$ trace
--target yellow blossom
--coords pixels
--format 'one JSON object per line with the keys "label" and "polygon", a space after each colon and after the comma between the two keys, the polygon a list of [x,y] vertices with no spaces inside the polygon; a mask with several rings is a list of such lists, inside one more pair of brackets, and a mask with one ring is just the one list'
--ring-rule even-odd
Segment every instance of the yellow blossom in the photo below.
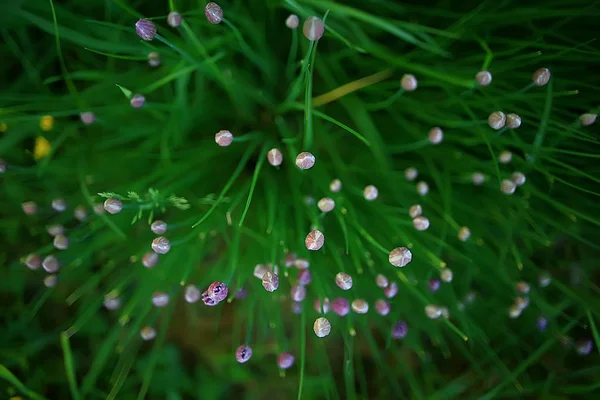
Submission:
{"label": "yellow blossom", "polygon": [[44,137],[39,135],[36,139],[34,149],[34,156],[35,160],[39,160],[45,157],[50,153],[51,149],[51,145],[49,141]]}
{"label": "yellow blossom", "polygon": [[40,128],[44,131],[49,131],[53,129],[54,123],[54,117],[49,115],[48,115],[41,117],[40,124]]}

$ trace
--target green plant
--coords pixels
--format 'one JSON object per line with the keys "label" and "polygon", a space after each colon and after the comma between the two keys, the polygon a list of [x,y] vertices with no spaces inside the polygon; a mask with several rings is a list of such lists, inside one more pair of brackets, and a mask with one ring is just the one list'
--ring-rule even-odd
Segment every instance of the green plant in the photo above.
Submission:
{"label": "green plant", "polygon": [[[513,1],[430,2],[287,0],[222,2],[223,20],[215,7],[206,21],[203,1],[71,0],[12,1],[0,8],[3,91],[0,97],[0,189],[2,204],[0,375],[4,395],[34,398],[303,398],[570,398],[598,393],[598,249],[600,157],[596,116],[600,54],[593,34],[600,9],[586,0],[560,0],[526,5]],[[166,222],[167,254],[153,255],[151,223],[158,219]],[[327,26],[320,41],[308,41],[303,34],[303,20],[317,15]],[[212,282],[225,282],[229,290],[226,302],[210,289],[211,308],[197,301]],[[69,248],[56,251],[46,227],[63,225]],[[61,263],[56,278],[43,278],[42,259],[53,253]],[[319,338],[311,328],[318,317],[328,318],[332,333]],[[290,369],[278,369],[277,356],[289,351],[296,359]],[[243,364],[235,362],[239,345],[250,345],[253,357]],[[157,34],[146,24],[139,40],[135,25],[141,16],[157,25]],[[347,315],[323,314],[326,305],[354,310]],[[115,199],[115,215],[101,212],[105,198]],[[166,24],[172,10],[183,16],[177,29]],[[285,27],[290,12],[301,17],[298,29]],[[68,211],[58,212],[50,207],[54,199],[65,199]],[[215,141],[216,132],[232,132],[233,143]],[[319,36],[319,21],[313,20],[309,34]],[[322,319],[314,330],[323,336],[327,327]],[[298,279],[309,282],[305,294],[297,284]]]}

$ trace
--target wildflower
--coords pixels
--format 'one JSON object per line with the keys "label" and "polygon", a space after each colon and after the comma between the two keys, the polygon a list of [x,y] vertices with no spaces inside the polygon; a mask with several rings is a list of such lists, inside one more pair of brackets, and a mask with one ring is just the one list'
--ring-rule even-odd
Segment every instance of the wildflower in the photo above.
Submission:
{"label": "wildflower", "polygon": [[407,323],[403,321],[399,321],[393,326],[392,331],[392,337],[395,339],[401,339],[405,337],[407,335],[408,329]]}
{"label": "wildflower", "polygon": [[397,295],[398,291],[398,285],[394,282],[390,282],[390,284],[385,288],[384,289],[384,295],[388,298],[390,299],[395,297]]}
{"label": "wildflower", "polygon": [[286,26],[291,29],[296,29],[299,25],[299,19],[297,15],[293,14],[292,14],[288,16],[285,22]]}
{"label": "wildflower", "polygon": [[522,121],[520,116],[514,113],[510,113],[506,115],[506,125],[508,128],[515,129],[519,128],[521,125]]}
{"label": "wildflower", "polygon": [[82,222],[87,219],[88,215],[88,212],[84,205],[79,205],[75,208],[74,213],[74,215],[77,220],[81,222]]}
{"label": "wildflower", "polygon": [[396,267],[404,267],[409,264],[412,260],[412,252],[408,248],[404,247],[399,247],[392,250],[389,254],[388,259],[391,264]]}
{"label": "wildflower", "polygon": [[307,18],[303,26],[303,33],[306,38],[311,41],[316,41],[322,38],[325,30],[325,26],[322,20],[315,16],[310,16],[312,17]]}
{"label": "wildflower", "polygon": [[168,294],[164,292],[154,292],[152,296],[152,302],[154,306],[162,308],[167,306],[169,302],[170,298]]}
{"label": "wildflower", "polygon": [[335,278],[335,282],[338,287],[343,290],[348,290],[352,287],[353,283],[352,278],[351,276],[344,272],[341,272],[337,273]]}
{"label": "wildflower", "polygon": [[492,81],[492,74],[488,71],[481,71],[476,74],[476,79],[479,85],[482,86],[488,86]]}
{"label": "wildflower", "polygon": [[47,227],[47,231],[50,236],[54,237],[64,234],[64,229],[63,225],[57,224],[53,225],[51,225]]}
{"label": "wildflower", "polygon": [[211,284],[206,291],[202,293],[202,299],[205,305],[214,306],[222,301],[227,297],[228,293],[228,288],[225,283],[216,281]]}
{"label": "wildflower", "polygon": [[324,298],[322,305],[320,299],[316,299],[314,303],[314,309],[319,313],[327,314],[329,312],[330,308],[330,301],[328,297]]}
{"label": "wildflower", "polygon": [[422,209],[421,205],[417,204],[410,207],[409,212],[410,217],[414,219],[422,214]]}
{"label": "wildflower", "polygon": [[157,33],[157,29],[154,23],[146,19],[141,18],[136,22],[135,27],[137,35],[142,39],[146,41],[152,41]]}
{"label": "wildflower", "polygon": [[37,205],[36,203],[31,201],[29,201],[22,203],[21,206],[23,210],[26,215],[33,215],[37,213]]}
{"label": "wildflower", "polygon": [[417,169],[413,167],[410,167],[405,170],[405,178],[409,181],[414,181],[418,176],[418,171]]}
{"label": "wildflower", "polygon": [[60,268],[60,264],[58,260],[55,256],[51,255],[48,255],[48,256],[44,258],[42,262],[42,266],[45,271],[49,273],[53,273],[57,272]]}
{"label": "wildflower", "polygon": [[347,299],[343,298],[337,298],[333,300],[332,306],[333,312],[342,317],[347,315],[350,311],[350,304]]}
{"label": "wildflower", "polygon": [[80,113],[80,118],[81,122],[85,125],[89,125],[93,124],[96,120],[96,117],[94,113],[92,112],[86,111],[88,112],[84,112]]}
{"label": "wildflower", "polygon": [[39,123],[40,128],[44,131],[49,131],[53,129],[54,123],[55,122],[54,117],[49,115],[44,115],[40,120],[40,125]]}
{"label": "wildflower", "polygon": [[324,237],[323,233],[318,230],[312,230],[306,237],[305,241],[305,245],[307,249],[313,251],[317,251],[321,249],[323,247],[325,238]]}
{"label": "wildflower", "polygon": [[532,77],[533,83],[537,86],[542,86],[546,85],[549,81],[551,74],[550,70],[546,68],[540,68],[534,72]]}
{"label": "wildflower", "polygon": [[230,145],[233,141],[233,136],[231,132],[227,130],[222,130],[215,134],[215,141],[218,145],[222,147],[226,147]]}
{"label": "wildflower", "polygon": [[443,268],[440,274],[440,276],[441,280],[447,283],[451,282],[453,278],[453,272],[452,270],[448,268]]}
{"label": "wildflower", "polygon": [[440,281],[437,279],[430,279],[428,282],[429,290],[432,292],[436,292],[440,287]]}
{"label": "wildflower", "polygon": [[38,136],[35,141],[34,148],[34,158],[35,160],[39,160],[44,158],[50,154],[51,150],[51,145],[49,141],[44,137],[42,136]]}
{"label": "wildflower", "polygon": [[60,250],[64,250],[68,249],[69,245],[69,241],[67,237],[62,235],[58,235],[54,237],[53,244],[56,249]]}
{"label": "wildflower", "polygon": [[442,129],[438,127],[433,127],[435,128],[431,128],[428,134],[428,138],[431,143],[435,145],[440,144],[443,140],[444,135]]}
{"label": "wildflower", "polygon": [[304,286],[308,285],[311,281],[311,273],[309,269],[304,269],[299,272],[298,277],[298,284]]}
{"label": "wildflower", "polygon": [[503,179],[501,183],[501,189],[504,194],[506,194],[510,195],[514,193],[516,188],[516,184],[512,181],[507,179]]}
{"label": "wildflower", "polygon": [[41,257],[35,254],[29,254],[26,258],[24,262],[24,265],[28,267],[29,269],[33,270],[37,270],[41,267],[42,261]]}
{"label": "wildflower", "polygon": [[67,205],[64,199],[60,198],[53,200],[51,205],[54,210],[58,212],[63,212],[66,210],[67,206]]}
{"label": "wildflower", "polygon": [[469,228],[465,226],[461,227],[458,233],[458,237],[461,241],[465,242],[471,237],[471,233]]}
{"label": "wildflower", "polygon": [[300,285],[293,285],[291,289],[290,296],[294,301],[299,302],[304,300],[306,296],[306,289],[304,286]]}
{"label": "wildflower", "polygon": [[182,18],[181,14],[175,11],[171,11],[168,15],[167,17],[167,21],[168,25],[174,28],[176,28],[180,26],[182,19]]}
{"label": "wildflower", "polygon": [[152,340],[156,337],[156,333],[155,329],[149,326],[144,326],[140,331],[140,335],[143,341],[148,341]]}
{"label": "wildflower", "polygon": [[413,219],[413,225],[417,230],[422,231],[426,230],[429,228],[430,222],[427,217],[419,216]]}
{"label": "wildflower", "polygon": [[273,148],[268,152],[267,157],[269,163],[273,166],[278,166],[282,164],[282,160],[283,158],[282,154],[280,150],[276,148]]}
{"label": "wildflower", "polygon": [[369,306],[367,302],[363,299],[356,299],[351,303],[351,307],[354,312],[358,314],[365,314],[369,311]]}
{"label": "wildflower", "polygon": [[440,317],[442,315],[442,311],[438,306],[431,304],[430,304],[425,307],[425,312],[428,318],[432,319],[436,319]]}
{"label": "wildflower", "polygon": [[320,199],[317,204],[318,208],[323,212],[329,212],[333,210],[335,206],[335,201],[329,197],[325,197],[325,198]]}
{"label": "wildflower", "polygon": [[298,168],[304,170],[312,168],[314,165],[316,160],[315,157],[312,153],[308,152],[301,152],[296,158],[295,162]]}
{"label": "wildflower", "polygon": [[385,288],[389,285],[389,281],[388,278],[381,274],[378,274],[376,277],[376,285],[381,288]]}
{"label": "wildflower", "polygon": [[584,113],[586,114],[582,114],[579,118],[580,124],[583,126],[589,126],[595,123],[597,118],[598,114],[592,113]]}
{"label": "wildflower", "polygon": [[472,180],[473,184],[478,185],[480,185],[484,183],[485,179],[485,177],[483,173],[479,172],[474,172],[472,175]]}
{"label": "wildflower", "polygon": [[410,92],[416,90],[418,86],[418,82],[415,76],[411,74],[404,74],[401,79],[401,85],[402,89],[408,92]]}
{"label": "wildflower", "polygon": [[363,194],[364,198],[368,201],[372,201],[378,198],[378,190],[375,186],[371,185],[369,185],[364,188]]}
{"label": "wildflower", "polygon": [[330,183],[329,188],[331,192],[335,193],[339,192],[342,188],[342,184],[340,180],[339,179],[335,179]]}
{"label": "wildflower", "polygon": [[143,107],[145,103],[145,97],[141,94],[135,94],[131,97],[130,102],[130,103],[132,107],[137,109]]}
{"label": "wildflower", "polygon": [[235,355],[236,361],[241,364],[245,363],[250,360],[250,359],[252,355],[252,348],[246,345],[240,345],[236,350]]}
{"label": "wildflower", "polygon": [[424,196],[427,195],[429,191],[429,187],[427,183],[423,181],[420,181],[417,185],[417,192],[420,196]]}
{"label": "wildflower", "polygon": [[154,239],[151,246],[153,251],[158,254],[166,254],[170,251],[171,247],[170,241],[166,238],[162,236],[161,236]]}
{"label": "wildflower", "polygon": [[526,176],[522,173],[517,171],[512,174],[511,179],[517,186],[523,185],[526,181]]}
{"label": "wildflower", "polygon": [[381,316],[386,316],[389,314],[390,310],[390,305],[387,301],[379,299],[375,303],[375,308],[378,314],[383,315]]}
{"label": "wildflower", "polygon": [[575,345],[577,353],[581,355],[589,355],[591,352],[593,348],[593,344],[592,340],[586,339],[588,340],[583,340],[577,341]]}
{"label": "wildflower", "polygon": [[56,286],[58,279],[56,275],[54,274],[52,274],[45,277],[44,276],[43,282],[46,287],[51,288]]}
{"label": "wildflower", "polygon": [[152,67],[156,67],[160,66],[161,61],[160,60],[160,54],[157,52],[150,52],[147,57],[148,60],[148,64]]}
{"label": "wildflower", "polygon": [[223,19],[223,9],[217,4],[213,2],[209,2],[206,6],[204,11],[205,13],[206,19],[212,24],[219,24]]}
{"label": "wildflower", "polygon": [[294,361],[294,357],[291,353],[287,352],[282,352],[277,358],[277,363],[279,368],[284,369],[288,369],[293,365]]}
{"label": "wildflower", "polygon": [[198,302],[201,296],[200,290],[194,285],[187,285],[185,288],[184,295],[185,301],[191,304]]}
{"label": "wildflower", "polygon": [[142,261],[143,266],[147,268],[153,268],[158,262],[159,258],[158,254],[153,251],[149,251],[144,254],[141,261]]}
{"label": "wildflower", "polygon": [[329,321],[325,318],[324,317],[320,317],[315,320],[313,327],[313,329],[317,337],[321,338],[325,337],[329,335],[331,331],[331,325]]}
{"label": "wildflower", "polygon": [[109,310],[115,310],[120,308],[121,304],[121,300],[116,293],[117,292],[111,292],[107,294],[106,294],[104,298],[104,302],[103,303],[105,308]]}
{"label": "wildflower", "polygon": [[503,112],[499,111],[498,111],[491,113],[488,118],[488,123],[490,127],[496,130],[499,130],[505,126],[506,122],[506,116]]}
{"label": "wildflower", "polygon": [[273,292],[278,289],[279,284],[279,280],[278,275],[273,273],[270,271],[266,271],[262,278],[262,286],[269,292]]}
{"label": "wildflower", "polygon": [[151,230],[154,234],[159,235],[166,233],[167,229],[167,223],[161,220],[155,220],[151,225]]}

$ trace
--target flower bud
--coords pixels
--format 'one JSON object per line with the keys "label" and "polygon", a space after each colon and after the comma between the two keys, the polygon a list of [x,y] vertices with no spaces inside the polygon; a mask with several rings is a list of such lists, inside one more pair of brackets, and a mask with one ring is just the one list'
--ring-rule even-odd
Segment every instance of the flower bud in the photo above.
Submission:
{"label": "flower bud", "polygon": [[159,258],[158,254],[153,251],[149,251],[144,254],[141,261],[142,261],[143,266],[147,268],[153,268],[158,262]]}
{"label": "flower bud", "polygon": [[26,215],[33,215],[37,213],[37,205],[36,203],[31,201],[28,201],[21,204],[23,210]]}
{"label": "flower bud", "polygon": [[[252,348],[248,346],[244,345],[240,345],[236,350],[235,355],[236,361],[241,364],[245,363],[251,359],[252,355]],[[215,4],[213,3],[208,3],[211,4]]]}
{"label": "flower bud", "polygon": [[269,292],[273,292],[278,289],[279,284],[279,280],[278,275],[273,273],[270,271],[266,271],[262,278],[262,285],[265,289],[265,290]]}
{"label": "flower bud", "polygon": [[185,289],[184,296],[186,302],[192,304],[197,302],[200,300],[201,294],[200,290],[194,285],[187,285]]}
{"label": "flower bud", "polygon": [[167,17],[167,21],[168,25],[174,28],[176,28],[180,26],[182,19],[182,18],[181,14],[175,11],[171,11],[168,15]]}
{"label": "flower bud", "polygon": [[216,281],[211,284],[206,291],[202,293],[202,299],[205,305],[211,306],[215,306],[226,298],[228,294],[228,288],[225,283]]}
{"label": "flower bud", "polygon": [[376,285],[381,288],[385,288],[389,285],[389,281],[388,278],[381,274],[378,274],[376,277]]}
{"label": "flower bud", "polygon": [[325,337],[329,335],[331,331],[331,325],[327,318],[321,317],[316,319],[313,325],[313,329],[317,337],[321,338]]}
{"label": "flower bud", "polygon": [[267,157],[269,163],[273,166],[278,166],[282,164],[283,157],[281,152],[278,148],[273,148],[268,152]]}
{"label": "flower bud", "polygon": [[492,74],[488,71],[481,71],[476,74],[476,79],[479,85],[482,86],[488,86],[492,81]]}
{"label": "flower bud", "polygon": [[546,85],[549,81],[551,74],[550,70],[546,68],[540,68],[534,72],[532,77],[533,83],[537,86],[542,86]]}
{"label": "flower bud", "polygon": [[367,302],[363,299],[356,299],[351,303],[351,307],[354,312],[358,314],[365,314],[369,311],[369,306]]}
{"label": "flower bud", "polygon": [[471,233],[469,228],[465,226],[461,227],[458,233],[458,237],[461,241],[465,242],[471,237]]}
{"label": "flower bud", "polygon": [[587,114],[582,114],[579,118],[580,124],[583,126],[589,126],[595,123],[597,118],[598,114],[592,113],[585,113]]}
{"label": "flower bud", "polygon": [[304,286],[300,285],[293,285],[291,289],[290,295],[291,299],[297,302],[303,301],[305,299],[306,295],[306,289]]}
{"label": "flower bud", "polygon": [[204,11],[205,13],[206,19],[212,24],[219,24],[223,19],[223,14],[224,16],[223,10],[219,5],[213,2],[209,2],[206,6]]}
{"label": "flower bud", "polygon": [[69,245],[69,240],[66,236],[62,235],[58,235],[54,237],[53,244],[56,249],[60,250],[64,250],[68,249]]}
{"label": "flower bud", "polygon": [[58,282],[57,276],[54,274],[52,274],[45,277],[44,276],[43,282],[46,287],[49,288],[55,287],[57,284],[57,280]]}
{"label": "flower bud", "polygon": [[161,220],[155,220],[151,225],[151,230],[154,234],[159,235],[163,235],[167,230],[167,223]]}
{"label": "flower bud", "polygon": [[411,74],[404,74],[401,79],[401,86],[404,91],[411,92],[417,89],[418,85],[418,82],[415,76]]}
{"label": "flower bud", "polygon": [[60,264],[58,260],[55,256],[51,255],[50,255],[46,257],[45,257],[42,263],[42,266],[45,271],[49,273],[53,273],[57,272],[60,268]]}
{"label": "flower bud", "polygon": [[100,215],[104,213],[105,211],[103,204],[99,203],[95,204],[93,206],[94,213],[97,215]]}
{"label": "flower bud", "polygon": [[417,185],[417,192],[420,196],[424,196],[428,194],[429,190],[429,187],[427,183],[423,181],[419,181]]}
{"label": "flower bud", "polygon": [[122,201],[118,199],[114,198],[110,198],[104,201],[104,208],[108,213],[112,214],[116,214],[120,212],[121,212],[123,205]]}
{"label": "flower bud", "polygon": [[144,106],[145,102],[145,97],[141,94],[135,94],[131,97],[130,102],[131,106],[134,108],[138,109]]}
{"label": "flower bud", "polygon": [[137,21],[135,25],[136,31],[139,37],[146,41],[152,41],[156,35],[157,31],[156,27],[154,23],[146,19],[141,18]]}
{"label": "flower bud", "polygon": [[294,357],[291,353],[285,352],[279,355],[277,359],[277,363],[279,368],[284,369],[290,369],[294,362]]}
{"label": "flower bud", "polygon": [[35,254],[29,254],[26,258],[24,262],[24,265],[28,267],[29,269],[34,270],[38,270],[42,264],[42,260],[41,257]]}
{"label": "flower bud", "polygon": [[310,267],[310,264],[308,260],[299,258],[294,261],[294,266],[299,269],[306,269]]}
{"label": "flower bud", "polygon": [[423,231],[428,229],[430,225],[430,222],[427,217],[419,216],[413,219],[413,224],[414,228],[420,231]]}
{"label": "flower bud", "polygon": [[50,236],[55,237],[59,235],[63,235],[64,233],[64,226],[59,224],[54,224],[56,225],[51,225],[47,227],[47,231]]}
{"label": "flower bud", "polygon": [[152,67],[156,67],[160,66],[160,54],[157,52],[150,52],[147,57],[148,60],[148,64]]}
{"label": "flower bud", "polygon": [[442,129],[438,127],[433,127],[435,128],[431,128],[428,134],[428,138],[431,143],[435,145],[440,144],[443,140],[444,135]]}
{"label": "flower bud", "polygon": [[550,285],[551,281],[551,275],[546,272],[542,272],[538,277],[538,283],[540,287],[547,287]]}
{"label": "flower bud", "polygon": [[517,171],[512,174],[511,179],[517,186],[519,186],[523,185],[526,181],[526,176],[522,173]]}
{"label": "flower bud", "polygon": [[577,353],[581,355],[589,355],[591,352],[593,348],[593,343],[592,341],[588,339],[589,340],[583,340],[577,341],[575,345]]}
{"label": "flower bud", "polygon": [[390,310],[390,305],[387,301],[379,299],[375,303],[375,308],[377,313],[383,316],[387,316],[389,314]]}
{"label": "flower bud", "polygon": [[547,327],[548,323],[547,319],[545,317],[541,316],[539,316],[536,320],[536,327],[541,331],[545,331]]}
{"label": "flower bud", "polygon": [[472,180],[473,184],[478,185],[480,185],[484,183],[485,181],[485,176],[483,173],[479,172],[474,172],[472,175]]}
{"label": "flower bud", "polygon": [[398,285],[394,282],[390,282],[388,286],[385,288],[384,289],[384,293],[385,297],[390,299],[395,297],[397,295],[398,291]]}
{"label": "flower bud", "polygon": [[313,305],[315,310],[319,313],[327,314],[329,312],[330,308],[330,302],[329,298],[326,297],[323,302],[322,305],[320,299],[316,298]]}
{"label": "flower bud", "polygon": [[422,215],[422,209],[421,205],[417,204],[410,207],[409,212],[410,217],[414,219],[415,218]]}
{"label": "flower bud", "polygon": [[94,113],[89,111],[87,112],[80,113],[80,119],[84,125],[89,125],[93,124],[96,120],[96,117]]}
{"label": "flower bud", "polygon": [[452,270],[448,268],[443,268],[440,274],[440,276],[441,280],[447,283],[448,283],[452,282],[453,278],[453,272]]}
{"label": "flower bud", "polygon": [[431,279],[428,281],[428,285],[429,289],[431,292],[435,292],[439,290],[440,286],[441,285],[439,280],[435,279]]}
{"label": "flower bud", "polygon": [[391,264],[396,267],[404,267],[409,264],[412,260],[412,252],[408,248],[404,247],[399,247],[392,250],[389,254],[388,259]]}
{"label": "flower bud", "polygon": [[309,169],[313,167],[316,161],[315,157],[312,153],[308,152],[301,152],[296,158],[295,162],[298,168],[302,169],[303,170]]}
{"label": "flower bud", "polygon": [[513,319],[515,319],[519,317],[521,315],[522,309],[517,306],[518,305],[514,304],[509,308],[509,317]]}
{"label": "flower bud", "polygon": [[233,141],[233,136],[231,132],[227,130],[222,130],[215,134],[215,141],[218,145],[222,147],[226,147],[230,145]]}
{"label": "flower bud", "polygon": [[0,173],[5,173],[7,169],[7,162],[2,159],[0,159]]}
{"label": "flower bud", "polygon": [[88,216],[88,212],[85,206],[81,205],[79,205],[75,208],[74,213],[74,215],[77,220],[81,222],[85,221],[86,220]]}
{"label": "flower bud", "polygon": [[425,312],[428,318],[432,319],[436,319],[440,317],[442,314],[442,310],[437,306],[432,304],[425,306]]}
{"label": "flower bud", "polygon": [[364,188],[363,194],[364,198],[368,201],[372,201],[378,198],[378,190],[375,186],[371,185],[369,185]]}
{"label": "flower bud", "polygon": [[337,298],[333,301],[332,306],[333,312],[342,317],[347,315],[350,311],[350,303],[344,298]]}
{"label": "flower bud", "polygon": [[335,179],[330,183],[329,187],[330,191],[334,193],[338,193],[342,188],[342,184],[340,180],[339,179]]}
{"label": "flower bud", "polygon": [[327,213],[333,210],[335,206],[335,201],[329,197],[325,197],[325,198],[320,199],[318,203],[317,204],[318,208],[323,212]]}
{"label": "flower bud", "polygon": [[311,281],[311,273],[309,269],[304,269],[299,272],[298,277],[298,284],[304,286],[308,285]]}
{"label": "flower bud", "polygon": [[393,326],[392,331],[392,337],[395,339],[401,339],[405,337],[407,335],[408,329],[407,323],[403,321],[399,321]]}
{"label": "flower bud", "polygon": [[413,167],[410,167],[405,170],[405,178],[409,181],[414,181],[418,176],[418,171],[417,169]]}
{"label": "flower bud", "polygon": [[312,230],[306,237],[305,241],[305,245],[307,249],[313,251],[317,251],[321,249],[323,247],[325,239],[323,233],[318,230]]}
{"label": "flower bud", "polygon": [[521,125],[522,121],[520,116],[514,113],[510,113],[506,115],[506,125],[508,128],[515,129],[519,128]]}
{"label": "flower bud", "polygon": [[503,179],[501,183],[501,191],[505,194],[510,195],[514,193],[516,188],[516,184],[512,181],[507,179]]}
{"label": "flower bud", "polygon": [[168,294],[164,292],[154,292],[152,296],[152,301],[153,305],[160,308],[165,307],[168,305],[169,301],[170,298]]}
{"label": "flower bud", "polygon": [[171,247],[170,241],[164,237],[162,236],[161,236],[154,239],[151,246],[153,251],[158,254],[166,254],[170,251]]}
{"label": "flower bud", "polygon": [[103,301],[104,307],[108,310],[115,310],[120,308],[121,304],[121,300],[115,292],[111,292],[107,294],[106,294],[104,298],[104,303]]}
{"label": "flower bud", "polygon": [[285,22],[286,26],[291,29],[296,29],[299,25],[299,19],[297,15],[293,14],[292,14],[288,16]]}
{"label": "flower bud", "polygon": [[268,268],[261,264],[257,264],[254,269],[253,275],[257,278],[260,279],[262,279],[266,272],[268,272]]}
{"label": "flower bud", "polygon": [[156,337],[156,333],[155,329],[149,326],[144,326],[140,331],[140,335],[143,341],[148,341],[152,340]]}
{"label": "flower bud", "polygon": [[488,118],[488,123],[490,127],[496,130],[500,130],[501,129],[505,126],[506,122],[506,116],[503,112],[499,111],[498,111],[491,113]]}
{"label": "flower bud", "polygon": [[58,199],[54,199],[52,202],[52,207],[55,211],[59,212],[63,212],[67,209],[67,205],[64,199],[60,198]]}
{"label": "flower bud", "polygon": [[315,16],[311,16],[306,19],[303,26],[303,33],[306,38],[311,41],[316,41],[322,38],[325,30],[325,26],[322,20]]}
{"label": "flower bud", "polygon": [[338,287],[343,290],[348,290],[353,287],[352,286],[353,284],[352,277],[348,274],[344,272],[340,272],[336,274],[335,281],[335,282]]}

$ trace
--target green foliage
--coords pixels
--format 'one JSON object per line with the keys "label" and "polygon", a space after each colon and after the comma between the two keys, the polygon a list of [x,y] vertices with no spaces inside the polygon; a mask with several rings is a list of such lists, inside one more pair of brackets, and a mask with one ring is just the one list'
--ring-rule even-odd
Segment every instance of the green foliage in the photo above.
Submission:
{"label": "green foliage", "polygon": [[[0,396],[39,399],[159,399],[292,398],[315,399],[595,398],[599,392],[598,271],[600,213],[598,124],[582,124],[581,114],[598,114],[600,50],[595,37],[600,8],[590,1],[417,1],[231,0],[220,2],[226,19],[214,26],[204,18],[204,2],[185,0],[27,0],[0,4],[0,161],[8,166],[0,175]],[[332,333],[324,339],[312,333],[315,299],[366,299],[370,312],[340,317],[329,311]],[[141,263],[155,236],[143,219],[167,221],[171,250],[151,269]],[[229,285],[229,299],[214,307],[183,302],[186,285],[205,289],[215,280]],[[297,283],[299,269],[283,265],[291,253],[310,262],[311,280],[299,314],[293,313],[289,289]],[[56,287],[44,287],[45,270],[23,267],[27,254],[55,255],[61,263]],[[400,287],[387,317],[376,313],[375,301],[386,297],[374,281],[380,273]],[[256,265],[279,265],[280,289],[270,294],[252,274]],[[313,14],[326,20],[325,35],[312,43],[302,35],[302,21]],[[496,110],[521,116],[521,127],[492,130],[487,119]],[[141,41],[133,25],[142,16],[156,23],[159,32],[153,41]],[[402,269],[390,265],[387,254],[400,245],[412,249],[412,262]],[[66,251],[55,250],[46,227],[61,224],[70,243]],[[315,227],[325,233],[325,247],[313,253],[305,249],[305,236]],[[431,226],[416,231],[408,210],[419,203]],[[107,197],[123,200],[123,211],[114,215],[95,212]],[[527,178],[510,196],[499,189],[518,170]],[[306,150],[316,155],[315,167],[300,171],[294,158]],[[427,282],[451,268],[454,278],[432,293]],[[252,346],[252,360],[238,365],[233,354],[240,343]],[[353,287],[346,293],[335,285],[335,275],[342,270],[353,277]],[[275,359],[284,350],[296,355],[292,369],[280,371]],[[541,67],[553,73],[547,85],[534,86],[531,75]],[[236,138],[230,146],[218,147],[214,134],[228,129]],[[408,322],[406,338],[395,341],[390,334],[396,321]],[[416,75],[418,90],[405,92],[399,83],[404,74]],[[445,307],[450,317],[428,318],[424,310],[430,304]],[[283,153],[283,165],[275,167],[265,162],[272,147]],[[156,291],[170,295],[168,307],[154,307],[151,300]],[[489,86],[478,86],[475,73],[488,69],[494,78]],[[529,302],[516,319],[508,315],[518,296]],[[167,14],[176,9],[184,18],[178,29],[167,25]],[[443,142],[433,145],[427,132],[437,125],[444,130]],[[315,203],[328,196],[337,204],[332,212],[321,212]],[[379,198],[367,202],[362,193],[367,184],[377,186]],[[144,326],[155,327],[156,338],[143,342],[139,333]],[[56,213],[50,205],[57,198],[66,199],[68,211]],[[21,204],[29,200],[37,203],[36,215],[24,215]],[[301,17],[297,30],[284,25],[289,12]],[[143,108],[132,108],[130,100],[136,93],[146,97]],[[82,222],[72,218],[78,204],[90,213]],[[580,356],[581,340],[592,340],[592,353]],[[531,284],[529,293],[519,293],[514,286],[522,280]],[[79,114],[92,111],[96,121],[85,125]],[[160,67],[149,66],[150,52],[159,53]],[[419,170],[415,182],[404,177],[408,167]],[[427,195],[417,193],[417,181],[428,183]],[[343,189],[332,193],[329,184],[339,178]],[[535,326],[542,315],[549,323],[543,332]],[[465,226],[472,236],[464,241],[457,236]],[[552,278],[549,287],[537,283],[546,274]],[[118,310],[103,304],[118,296]],[[500,153],[510,151],[513,160],[505,164]],[[474,185],[473,173],[480,172],[485,181]],[[236,296],[243,287],[248,297]]]}

